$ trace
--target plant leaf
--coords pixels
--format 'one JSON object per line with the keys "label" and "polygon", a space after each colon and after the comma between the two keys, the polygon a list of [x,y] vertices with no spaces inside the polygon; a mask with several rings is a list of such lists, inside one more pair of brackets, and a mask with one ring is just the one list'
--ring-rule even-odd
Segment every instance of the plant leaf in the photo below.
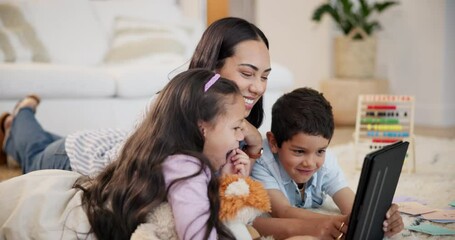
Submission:
{"label": "plant leaf", "polygon": [[371,11],[371,7],[365,0],[361,0],[359,1],[360,3],[360,11],[359,9],[360,14],[363,18],[364,19],[365,19],[370,15]]}
{"label": "plant leaf", "polygon": [[312,18],[313,21],[320,22],[320,19],[321,21],[323,15],[327,14],[331,15],[333,19],[337,22],[339,22],[339,18],[338,14],[334,8],[329,4],[321,4],[314,12]]}
{"label": "plant leaf", "polygon": [[381,26],[377,20],[369,21],[368,18],[375,10],[379,13],[392,6],[400,3],[396,1],[385,1],[377,3],[370,4],[368,0],[359,0],[359,8],[354,8],[353,0],[327,0],[327,2],[317,7],[313,14],[312,19],[313,21],[320,22],[323,16],[326,14],[330,15],[338,26],[343,32],[346,36],[354,27],[362,27],[369,36],[377,29],[381,29]]}
{"label": "plant leaf", "polygon": [[381,26],[378,21],[373,21],[370,23],[368,23],[363,26],[363,28],[368,35],[371,35],[373,31],[374,32],[377,29],[381,29]]}
{"label": "plant leaf", "polygon": [[398,3],[399,2],[391,1],[384,1],[386,2],[376,3],[374,4],[373,9],[374,9],[380,13],[386,9],[394,5],[397,5]]}

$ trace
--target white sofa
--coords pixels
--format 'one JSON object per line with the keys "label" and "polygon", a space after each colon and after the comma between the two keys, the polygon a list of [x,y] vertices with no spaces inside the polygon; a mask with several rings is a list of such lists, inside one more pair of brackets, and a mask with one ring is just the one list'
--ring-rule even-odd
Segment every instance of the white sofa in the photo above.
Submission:
{"label": "white sofa", "polygon": [[[0,0],[0,112],[11,110],[19,99],[30,93],[38,93],[42,98],[42,102],[37,112],[37,117],[45,129],[64,135],[81,129],[114,128],[128,129],[133,126],[134,121],[145,106],[150,97],[160,90],[175,73],[184,69],[204,28],[204,24],[196,18],[186,17],[184,8],[170,0],[109,0],[105,1],[71,0]],[[272,61],[272,69],[265,98],[266,121],[261,130],[266,131],[270,126],[270,107],[279,95],[292,87],[293,77],[289,70]]]}

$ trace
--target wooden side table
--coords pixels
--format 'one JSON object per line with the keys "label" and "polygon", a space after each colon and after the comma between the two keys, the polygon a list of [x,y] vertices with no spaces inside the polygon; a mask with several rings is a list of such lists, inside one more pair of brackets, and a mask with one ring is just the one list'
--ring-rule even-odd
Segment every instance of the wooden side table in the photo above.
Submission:
{"label": "wooden side table", "polygon": [[362,94],[389,94],[389,88],[388,81],[384,79],[359,79],[337,78],[333,78],[321,82],[321,91],[325,97],[332,105],[334,116],[335,125],[347,125],[354,126],[356,121],[357,108],[358,96]]}

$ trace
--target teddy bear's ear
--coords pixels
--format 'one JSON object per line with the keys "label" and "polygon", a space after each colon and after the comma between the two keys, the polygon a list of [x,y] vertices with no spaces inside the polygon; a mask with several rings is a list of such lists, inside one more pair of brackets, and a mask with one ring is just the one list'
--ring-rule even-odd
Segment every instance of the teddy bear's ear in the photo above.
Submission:
{"label": "teddy bear's ear", "polygon": [[248,183],[242,178],[239,178],[237,181],[230,183],[227,187],[225,191],[225,195],[228,196],[245,196],[249,195],[250,192]]}

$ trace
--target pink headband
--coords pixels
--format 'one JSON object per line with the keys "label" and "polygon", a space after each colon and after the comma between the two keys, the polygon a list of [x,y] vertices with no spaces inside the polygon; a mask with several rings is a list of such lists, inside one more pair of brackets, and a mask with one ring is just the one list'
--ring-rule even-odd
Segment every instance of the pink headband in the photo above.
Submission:
{"label": "pink headband", "polygon": [[205,84],[204,88],[204,92],[208,92],[206,91],[220,78],[220,74],[216,73],[218,74],[216,74]]}

